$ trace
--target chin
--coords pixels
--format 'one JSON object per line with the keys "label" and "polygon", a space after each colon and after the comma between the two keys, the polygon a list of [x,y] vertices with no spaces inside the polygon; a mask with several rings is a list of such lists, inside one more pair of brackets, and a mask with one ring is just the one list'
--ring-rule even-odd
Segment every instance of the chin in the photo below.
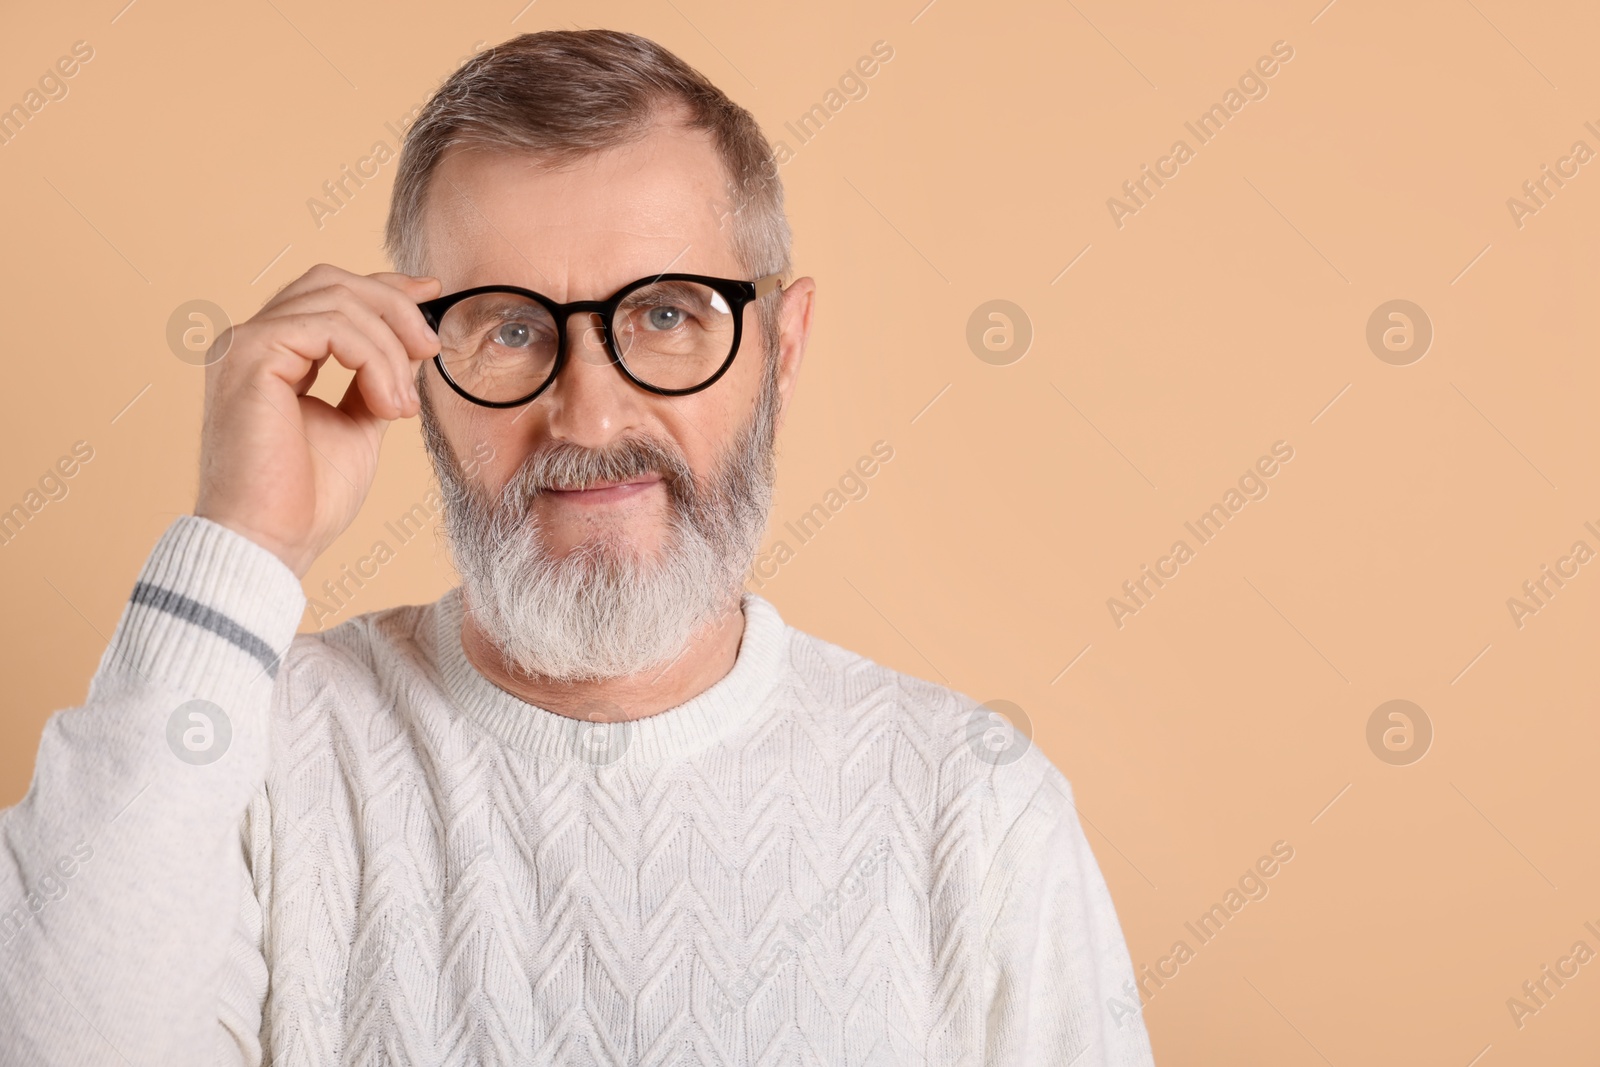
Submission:
{"label": "chin", "polygon": [[607,528],[599,530],[585,529],[571,538],[558,536],[552,537],[551,555],[557,560],[566,560],[578,557],[633,564],[650,564],[659,560],[663,552],[665,537],[661,531],[643,531],[620,524],[607,524]]}

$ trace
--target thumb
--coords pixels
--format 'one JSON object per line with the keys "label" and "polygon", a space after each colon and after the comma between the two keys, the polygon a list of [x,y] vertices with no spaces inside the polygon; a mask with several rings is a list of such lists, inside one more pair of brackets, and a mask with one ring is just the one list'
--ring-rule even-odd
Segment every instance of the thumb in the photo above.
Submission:
{"label": "thumb", "polygon": [[381,281],[405,292],[410,296],[417,299],[426,299],[442,292],[442,281],[434,276],[414,276],[398,272],[377,272],[367,276],[375,280]]}
{"label": "thumb", "polygon": [[387,430],[390,421],[374,414],[368,406],[356,380],[352,379],[335,408],[374,436],[373,440],[381,440]]}

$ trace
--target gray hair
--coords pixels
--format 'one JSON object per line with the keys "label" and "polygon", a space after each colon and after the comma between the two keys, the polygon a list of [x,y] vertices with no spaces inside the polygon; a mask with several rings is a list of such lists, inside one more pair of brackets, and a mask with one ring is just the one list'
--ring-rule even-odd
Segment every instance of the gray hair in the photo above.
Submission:
{"label": "gray hair", "polygon": [[[680,109],[686,128],[709,131],[727,174],[731,245],[750,278],[790,271],[791,233],[784,213],[783,190],[771,146],[753,116],[680,58],[651,40],[627,32],[596,30],[547,30],[518,36],[476,54],[455,71],[422,108],[402,145],[385,233],[385,248],[396,269],[412,275],[426,274],[427,254],[422,223],[432,173],[449,148],[460,146],[526,152],[557,166],[593,152],[625,144],[644,135],[661,114]],[[777,293],[762,301],[771,312]]]}

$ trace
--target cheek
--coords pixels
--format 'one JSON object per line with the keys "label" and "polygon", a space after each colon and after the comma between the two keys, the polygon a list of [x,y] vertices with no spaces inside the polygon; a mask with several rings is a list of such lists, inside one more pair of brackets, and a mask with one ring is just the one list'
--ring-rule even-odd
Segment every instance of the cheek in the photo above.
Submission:
{"label": "cheek", "polygon": [[762,357],[759,346],[745,347],[751,335],[747,333],[739,347],[739,354],[723,376],[696,394],[676,398],[658,409],[658,419],[696,475],[707,474],[755,417],[755,407],[762,394]]}
{"label": "cheek", "polygon": [[751,383],[758,383],[764,359],[764,342],[760,320],[753,303],[744,308],[738,350],[733,363],[723,380],[735,378],[742,383],[741,389],[752,389]]}
{"label": "cheek", "polygon": [[[537,413],[523,409],[494,410],[468,406],[453,397],[442,397],[438,388],[432,393],[441,428],[463,473],[469,481],[498,490],[517,472],[529,454],[532,423]],[[435,382],[435,386],[448,391],[441,383]]]}
{"label": "cheek", "polygon": [[678,450],[698,479],[702,479],[711,474],[735,435],[740,424],[738,412],[728,406],[738,383],[732,380],[733,372],[731,368],[727,375],[702,393],[675,399],[669,408],[661,413],[660,426],[670,444]]}
{"label": "cheek", "polygon": [[475,464],[468,463],[466,467],[473,481],[496,492],[502,489],[520,470],[532,452],[532,445],[528,435],[517,431],[528,421],[526,416],[521,422],[508,426],[481,424],[473,427],[467,439],[469,446],[476,445],[483,459]]}

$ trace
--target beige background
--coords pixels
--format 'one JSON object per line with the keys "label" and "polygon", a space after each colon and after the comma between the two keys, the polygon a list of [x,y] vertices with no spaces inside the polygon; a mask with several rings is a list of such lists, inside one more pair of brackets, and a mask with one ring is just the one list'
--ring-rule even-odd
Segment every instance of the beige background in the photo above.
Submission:
{"label": "beige background", "polygon": [[[393,162],[318,228],[306,202],[401,124],[476,42],[568,25],[622,27],[660,39],[719,82],[796,152],[784,168],[800,268],[820,281],[815,335],[784,440],[774,539],[881,438],[895,457],[761,588],[793,625],[981,699],[1012,700],[1072,783],[1137,965],[1154,964],[1278,840],[1295,856],[1146,1006],[1160,1064],[1541,1064],[1589,1062],[1600,1028],[1600,963],[1589,963],[1519,1028],[1505,1002],[1581,939],[1600,952],[1600,871],[1593,832],[1600,563],[1589,563],[1519,629],[1506,601],[1600,524],[1592,328],[1600,162],[1591,162],[1519,227],[1506,202],[1600,125],[1593,7],[1488,1],[1182,4],[858,3],[566,2],[330,6],[294,0],[235,6],[109,2],[15,5],[0,19],[0,103],[10,104],[82,39],[95,54],[1,151],[8,400],[0,417],[0,508],[10,508],[80,439],[95,454],[0,552],[1,804],[21,799],[45,717],[80,700],[142,560],[166,524],[193,506],[202,373],[167,348],[166,320],[186,300],[210,299],[240,320],[316,261],[376,271]],[[1295,457],[1120,630],[1105,602],[1158,557],[1277,440]],[[310,574],[308,594],[363,557],[430,484],[414,422],[390,430],[378,483],[358,522]],[[443,552],[429,536],[409,543],[333,618],[435,597],[452,582]],[[1425,357],[1405,367],[1379,361],[1364,338],[1369,315],[1391,298],[1420,304],[1436,331]],[[1425,759],[1396,767],[1368,748],[1367,718],[1391,698],[1419,704],[1435,731]],[[968,349],[968,316],[992,298],[1021,306],[1034,333],[1023,359],[996,367]],[[1294,54],[1208,145],[1184,130],[1279,40]],[[894,55],[807,145],[784,131],[881,39]],[[1196,155],[1119,229],[1105,202],[1182,137]]]}

